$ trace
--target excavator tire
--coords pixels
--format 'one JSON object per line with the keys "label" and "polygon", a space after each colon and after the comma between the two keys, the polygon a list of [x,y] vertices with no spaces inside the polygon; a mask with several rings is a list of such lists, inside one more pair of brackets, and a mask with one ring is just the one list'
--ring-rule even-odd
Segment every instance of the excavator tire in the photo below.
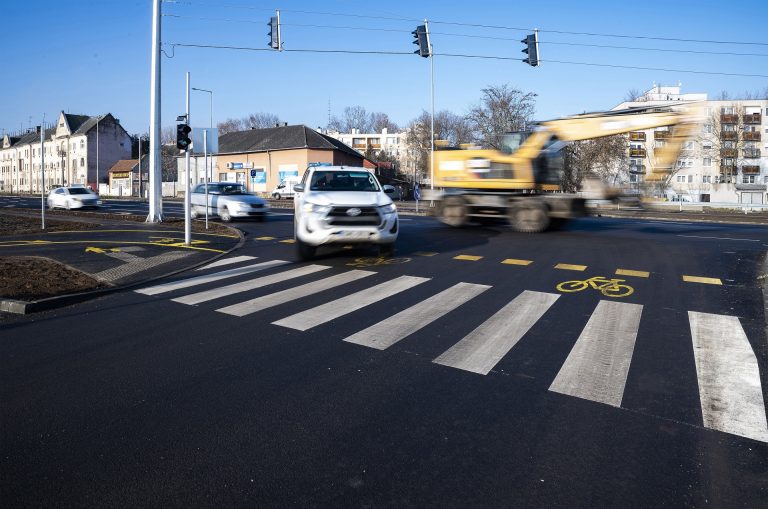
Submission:
{"label": "excavator tire", "polygon": [[440,213],[439,218],[441,222],[453,227],[461,227],[467,225],[467,207],[464,199],[459,196],[447,196],[442,202],[440,208]]}
{"label": "excavator tire", "polygon": [[533,199],[527,200],[520,200],[510,203],[509,214],[509,220],[512,227],[515,231],[526,233],[537,233],[546,230],[550,223],[548,212],[545,204]]}

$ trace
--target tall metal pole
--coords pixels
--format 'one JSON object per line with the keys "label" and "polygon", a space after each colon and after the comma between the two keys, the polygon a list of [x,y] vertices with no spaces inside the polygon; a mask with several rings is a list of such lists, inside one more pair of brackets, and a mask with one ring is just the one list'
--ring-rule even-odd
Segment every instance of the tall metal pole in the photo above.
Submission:
{"label": "tall metal pole", "polygon": [[161,0],[153,0],[152,33],[152,44],[150,88],[150,112],[149,193],[149,212],[146,222],[159,222],[163,221],[162,212],[162,174],[161,141],[160,137],[161,125],[161,57],[160,53],[161,47]]}
{"label": "tall metal pole", "polygon": [[[191,205],[191,190],[190,186],[191,182],[190,167],[190,157],[191,147],[187,147],[185,151],[186,172],[185,175],[185,198],[184,202],[185,216],[185,245],[191,245],[191,221],[190,217]],[[187,125],[191,125],[190,114],[190,73],[186,72],[186,121]]]}
{"label": "tall metal pole", "polygon": [[44,169],[45,165],[44,160],[44,152],[45,127],[44,116],[43,121],[41,127],[40,137],[41,155],[41,161],[40,165],[41,173],[41,229],[45,229],[45,188]]}
{"label": "tall metal pole", "polygon": [[[434,128],[434,60],[433,49],[430,38],[428,37],[430,44],[430,63],[431,85],[431,148],[430,171],[430,189],[434,190],[434,141],[435,137]],[[428,36],[429,32],[429,28],[428,21],[425,19],[425,30]]]}
{"label": "tall metal pole", "polygon": [[97,119],[96,126],[96,183],[96,192],[98,195],[100,191],[99,178],[99,123],[101,118],[101,114]]}
{"label": "tall metal pole", "polygon": [[206,201],[205,224],[205,228],[208,229],[208,209],[207,205],[208,195],[208,174],[207,157],[208,159],[207,152],[207,130],[204,130],[203,133],[204,149],[205,157],[205,184],[206,190],[205,197]]}

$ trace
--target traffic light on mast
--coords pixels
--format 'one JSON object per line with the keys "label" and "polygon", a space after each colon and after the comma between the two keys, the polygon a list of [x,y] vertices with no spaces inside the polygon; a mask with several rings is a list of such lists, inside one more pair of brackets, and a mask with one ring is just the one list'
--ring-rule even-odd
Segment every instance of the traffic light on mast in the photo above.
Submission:
{"label": "traffic light on mast", "polygon": [[192,129],[189,125],[185,124],[177,124],[177,148],[181,150],[188,150],[192,142],[189,136]]}
{"label": "traffic light on mast", "polygon": [[527,35],[525,39],[520,41],[526,46],[521,52],[528,54],[528,58],[523,59],[523,62],[528,64],[533,67],[539,66],[539,59],[538,36],[538,30],[534,30],[535,33]]}
{"label": "traffic light on mast", "polygon": [[281,36],[280,31],[280,26],[279,11],[276,11],[276,16],[271,17],[268,26],[271,28],[268,34],[270,38],[269,46],[273,49],[282,50]]}
{"label": "traffic light on mast", "polygon": [[431,47],[428,28],[425,22],[425,25],[420,25],[411,33],[414,37],[413,45],[414,44],[418,46],[418,50],[414,51],[414,53],[426,58],[431,56]]}

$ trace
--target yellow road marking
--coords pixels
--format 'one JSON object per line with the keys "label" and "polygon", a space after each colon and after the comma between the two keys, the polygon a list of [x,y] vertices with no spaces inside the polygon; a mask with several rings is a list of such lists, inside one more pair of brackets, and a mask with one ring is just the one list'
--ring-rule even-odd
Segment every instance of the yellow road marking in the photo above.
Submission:
{"label": "yellow road marking", "polygon": [[440,253],[435,252],[425,252],[419,251],[414,253],[415,256],[419,256],[428,257],[434,256]]}
{"label": "yellow road marking", "polygon": [[456,260],[473,261],[477,261],[482,259],[483,257],[482,256],[466,255],[459,255],[452,258]]}
{"label": "yellow road marking", "polygon": [[85,248],[85,252],[91,252],[101,254],[109,252],[120,252],[120,248],[105,248],[91,247],[93,246]]}
{"label": "yellow road marking", "polygon": [[567,270],[578,271],[585,271],[588,267],[584,265],[580,265],[566,264],[560,263],[554,266],[555,269]]}
{"label": "yellow road marking", "polygon": [[649,272],[645,271],[641,271],[625,269],[617,269],[615,272],[616,275],[631,276],[636,277],[649,278]]}
{"label": "yellow road marking", "polygon": [[701,283],[705,284],[722,285],[721,279],[715,278],[704,277],[683,275],[682,277],[685,282]]}
{"label": "yellow road marking", "polygon": [[117,244],[146,245],[160,247],[177,247],[187,249],[203,251],[208,251],[218,253],[222,253],[226,251],[216,249],[199,247],[191,246],[193,245],[187,246],[183,243],[173,244],[165,244],[154,242],[130,241],[121,241],[109,240],[101,241],[92,239],[90,240],[66,241],[29,241],[24,243],[12,244],[7,244],[0,246],[1,247],[8,247],[45,244],[47,245],[60,244]]}
{"label": "yellow road marking", "polygon": [[510,258],[506,259],[501,262],[502,264],[517,265],[521,265],[525,266],[529,265],[534,262],[530,260],[517,259],[513,259]]}
{"label": "yellow road marking", "polygon": [[282,240],[278,242],[289,244],[291,244],[295,243],[295,240],[293,239],[285,239],[287,240]]}
{"label": "yellow road marking", "polygon": [[255,240],[266,241],[275,239],[275,237],[267,236],[262,236],[264,237],[259,237],[255,238]]}

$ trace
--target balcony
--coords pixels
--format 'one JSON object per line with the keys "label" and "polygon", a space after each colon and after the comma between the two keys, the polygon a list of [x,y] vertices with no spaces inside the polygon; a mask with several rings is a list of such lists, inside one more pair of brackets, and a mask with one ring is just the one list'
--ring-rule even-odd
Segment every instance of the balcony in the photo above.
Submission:
{"label": "balcony", "polygon": [[629,173],[634,175],[645,174],[645,165],[639,165],[630,165],[629,169]]}
{"label": "balcony", "polygon": [[733,141],[737,140],[737,132],[735,131],[721,131],[720,135],[720,139],[722,140],[729,141]]}
{"label": "balcony", "polygon": [[721,149],[721,157],[726,158],[736,158],[738,154],[738,150],[734,148],[728,148],[724,149]]}
{"label": "balcony", "polygon": [[364,143],[356,143],[351,146],[356,149],[364,149],[368,146]]}
{"label": "balcony", "polygon": [[765,191],[767,186],[765,184],[755,183],[736,183],[735,190],[750,191]]}
{"label": "balcony", "polygon": [[644,132],[639,132],[635,131],[629,133],[629,137],[630,141],[646,141],[646,133]]}
{"label": "balcony", "polygon": [[670,135],[670,131],[666,130],[657,130],[655,131],[654,132],[654,139],[659,140],[661,140],[668,139]]}
{"label": "balcony", "polygon": [[761,153],[760,149],[744,149],[743,152],[743,157],[746,158],[759,158],[761,157]]}
{"label": "balcony", "polygon": [[637,157],[642,158],[646,157],[646,149],[642,148],[630,148],[630,157]]}
{"label": "balcony", "polygon": [[760,124],[761,122],[761,114],[759,113],[754,113],[752,114],[746,114],[743,116],[743,120],[744,124]]}
{"label": "balcony", "polygon": [[760,172],[760,166],[758,165],[746,165],[741,168],[743,174],[759,174]]}
{"label": "balcony", "polygon": [[720,168],[720,173],[723,175],[732,175],[737,173],[737,167],[734,165],[721,165]]}
{"label": "balcony", "polygon": [[722,124],[737,124],[738,122],[738,115],[736,114],[721,114],[720,120]]}
{"label": "balcony", "polygon": [[761,133],[758,131],[745,131],[743,137],[745,141],[760,141],[761,139]]}

